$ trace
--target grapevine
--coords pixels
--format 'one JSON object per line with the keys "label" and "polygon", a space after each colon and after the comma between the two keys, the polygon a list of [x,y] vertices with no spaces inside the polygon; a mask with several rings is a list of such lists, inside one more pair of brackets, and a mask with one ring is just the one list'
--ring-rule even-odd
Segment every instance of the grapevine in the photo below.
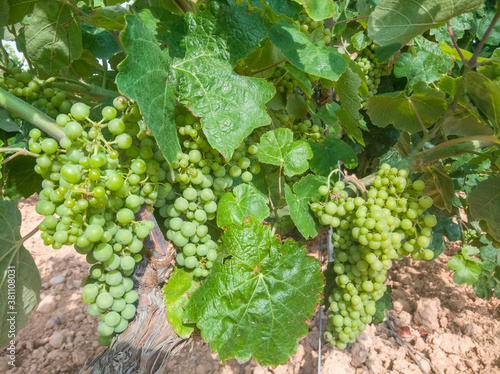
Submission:
{"label": "grapevine", "polygon": [[[500,6],[479,0],[459,1],[435,11],[436,0],[318,1],[286,1],[176,0],[171,4],[143,2],[34,2],[24,6],[3,2],[0,27],[0,269],[16,268],[23,302],[13,307],[20,317],[13,335],[25,326],[42,293],[40,276],[19,232],[17,199],[38,195],[34,210],[39,216],[38,232],[45,245],[55,250],[71,245],[92,267],[80,286],[82,298],[95,322],[100,344],[110,348],[90,364],[103,366],[123,346],[145,354],[125,370],[154,367],[163,370],[176,342],[200,334],[221,359],[254,360],[268,366],[281,365],[294,353],[314,313],[327,313],[327,325],[321,327],[321,341],[346,350],[370,324],[379,322],[387,313],[390,290],[385,281],[394,262],[408,256],[414,260],[433,261],[444,251],[447,241],[463,243],[447,264],[456,283],[469,285],[479,298],[500,297],[500,209],[499,114],[500,38],[497,32]],[[325,229],[329,231],[333,248],[328,263],[308,255],[305,246]],[[142,331],[153,307],[163,330],[173,332],[165,341],[156,338],[158,331]],[[5,274],[0,275],[0,295],[9,292]],[[0,303],[0,316],[6,321],[7,304]],[[0,344],[11,343],[2,326]],[[143,336],[144,347],[129,338]],[[13,44],[22,56],[13,55]],[[407,25],[394,15],[403,15]]]}

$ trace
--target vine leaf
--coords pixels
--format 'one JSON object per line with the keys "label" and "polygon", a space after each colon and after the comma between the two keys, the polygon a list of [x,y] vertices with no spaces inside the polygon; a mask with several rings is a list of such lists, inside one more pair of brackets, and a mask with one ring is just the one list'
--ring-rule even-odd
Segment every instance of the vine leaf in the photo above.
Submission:
{"label": "vine leaf", "polygon": [[477,282],[473,286],[474,291],[478,297],[489,299],[494,295],[498,298],[500,298],[500,272],[496,270],[498,269],[497,264],[493,261],[487,261],[480,265],[480,269],[481,273],[478,278]]}
{"label": "vine leaf", "polygon": [[266,199],[255,187],[249,184],[239,184],[232,192],[228,192],[222,196],[218,204],[217,215],[217,225],[222,228],[227,227],[231,224],[243,224],[244,220],[249,216],[254,216],[257,220],[262,221],[269,216],[269,207],[267,206]]}
{"label": "vine leaf", "polygon": [[[21,214],[17,207],[17,201],[12,201],[0,198],[0,318],[0,346],[6,345],[13,337],[8,334],[13,333],[17,334],[27,323],[31,313],[38,305],[40,297],[41,283],[40,275],[36,265],[30,253],[23,245],[19,229],[21,225]],[[9,322],[14,317],[14,325]]]}
{"label": "vine leaf", "polygon": [[323,280],[317,260],[307,255],[304,246],[289,239],[282,244],[278,238],[272,235],[270,226],[264,226],[255,218],[251,218],[242,225],[231,225],[225,232],[221,240],[228,256],[224,261],[215,263],[212,272],[192,295],[185,311],[185,321],[195,322],[203,337],[219,355],[222,362],[231,356],[243,362],[253,357],[261,364],[267,366],[276,366],[288,360],[290,356],[298,348],[298,338],[307,334],[308,328],[305,320],[312,316],[323,287]]}
{"label": "vine leaf", "polygon": [[87,16],[83,18],[83,21],[94,26],[110,30],[122,30],[125,26],[125,17],[128,13],[127,9],[121,6],[109,6],[96,9]]}
{"label": "vine leaf", "polygon": [[306,35],[298,30],[295,26],[283,21],[279,23],[275,23],[272,27],[269,33],[269,38],[283,53],[293,65],[307,73],[332,81],[336,81],[342,74],[348,65],[340,53],[333,47],[317,46],[308,40]]}
{"label": "vine leaf", "polygon": [[34,171],[34,168],[36,164],[36,158],[29,156],[19,156],[12,159],[5,164],[6,181],[4,187],[4,195],[11,197],[20,197],[27,198],[36,193],[41,191],[43,178],[42,176]]}
{"label": "vine leaf", "polygon": [[342,75],[334,85],[335,89],[343,108],[352,118],[356,119],[360,117],[359,111],[361,108],[361,98],[358,92],[358,88],[362,85],[362,81],[357,74],[353,72],[349,67]]}
{"label": "vine leaf", "polygon": [[[174,108],[177,101],[192,111],[194,115],[200,117],[203,130],[210,144],[227,158],[231,157],[234,150],[255,128],[269,124],[270,119],[265,110],[265,104],[274,94],[274,88],[263,80],[239,75],[233,72],[234,64],[258,46],[267,33],[267,23],[258,13],[245,18],[247,6],[221,1],[211,1],[202,8],[196,17],[190,13],[186,14],[184,21],[174,23],[180,32],[168,34],[163,31],[172,20],[146,9],[134,16],[126,16],[127,24],[122,40],[128,55],[120,66],[120,72],[117,77],[117,85],[123,93],[137,100],[143,112],[146,123],[156,138],[163,153],[170,162],[175,161],[180,148],[177,138],[174,117]],[[173,39],[185,49],[161,49],[160,44],[172,45]],[[157,40],[157,28],[160,37],[168,39]]]}
{"label": "vine leaf", "polygon": [[303,5],[306,11],[311,18],[316,21],[320,21],[332,17],[334,11],[334,7],[333,0],[293,0]]}
{"label": "vine leaf", "polygon": [[480,182],[477,185],[471,192],[468,197],[468,201],[470,209],[470,213],[473,218],[480,220],[486,220],[488,227],[488,233],[493,236],[495,240],[500,241],[500,176],[496,175]]}
{"label": "vine leaf", "polygon": [[365,145],[362,133],[358,123],[356,119],[351,116],[344,107],[339,108],[334,113],[337,117],[339,121],[340,125],[343,129],[350,137],[354,139],[359,143],[364,146]]}
{"label": "vine leaf", "polygon": [[441,55],[424,51],[419,51],[416,56],[410,53],[402,53],[397,60],[394,67],[394,73],[396,77],[406,77],[408,80],[407,88],[412,88],[417,82],[425,82],[430,83],[439,80],[442,76],[446,74],[453,65],[453,61]]}
{"label": "vine leaf", "polygon": [[168,161],[173,162],[181,150],[178,139],[175,125],[174,110],[176,101],[174,89],[171,77],[171,61],[167,50],[161,50],[155,36],[156,20],[148,9],[135,16],[126,16],[127,26],[122,35],[122,42],[127,52],[127,57],[119,66],[119,72],[116,78],[117,85],[121,92],[137,101],[142,111],[146,124],[156,139],[161,150]]}
{"label": "vine leaf", "polygon": [[56,73],[61,69],[69,66],[71,62],[77,60],[83,51],[82,46],[82,38],[80,25],[70,6],[64,3],[46,0],[42,0],[35,3],[32,14],[31,22],[24,28],[24,46],[26,54],[30,61],[34,62],[47,73]]}
{"label": "vine leaf", "polygon": [[297,18],[302,10],[302,6],[294,1],[284,0],[254,0],[248,2],[252,4],[252,5],[261,8],[261,7],[267,12],[271,12],[276,15],[282,15],[293,20]]}
{"label": "vine leaf", "polygon": [[430,126],[441,117],[446,109],[447,104],[443,93],[434,89],[428,88],[423,84],[415,86],[414,94],[407,97],[404,92],[375,96],[368,98],[366,104],[367,108],[367,112],[374,125],[382,128],[392,124],[397,129],[409,132],[418,132],[422,130],[420,119],[426,128]]}
{"label": "vine leaf", "polygon": [[194,325],[183,324],[185,306],[189,299],[190,295],[194,292],[197,287],[197,283],[193,279],[192,274],[187,272],[184,268],[175,267],[174,271],[163,289],[163,293],[165,298],[165,303],[168,313],[168,320],[178,335],[182,338],[188,337],[194,330]]}
{"label": "vine leaf", "polygon": [[454,184],[447,172],[441,166],[439,167],[432,165],[427,168],[422,177],[425,182],[425,187],[422,195],[431,197],[435,206],[440,209],[445,209],[450,212],[452,211],[454,194]]}
{"label": "vine leaf", "polygon": [[453,278],[454,282],[458,284],[464,284],[473,285],[478,281],[481,270],[480,266],[481,260],[476,259],[470,256],[473,256],[479,254],[479,249],[473,246],[465,245],[461,252],[450,259],[447,264],[448,268],[455,271]]}
{"label": "vine leaf", "polygon": [[6,132],[22,132],[21,128],[19,126],[10,116],[9,112],[6,110],[2,108],[1,110],[0,108],[0,129],[5,131]]}
{"label": "vine leaf", "polygon": [[306,239],[309,237],[316,237],[318,233],[319,224],[310,209],[308,204],[314,197],[318,198],[319,194],[318,191],[319,187],[326,184],[326,178],[309,174],[293,185],[293,191],[286,183],[285,188],[285,192],[286,200],[289,206],[290,215],[298,230]]}
{"label": "vine leaf", "polygon": [[278,128],[262,135],[258,148],[257,156],[260,162],[283,167],[284,175],[291,176],[304,173],[309,168],[309,164],[307,160],[313,157],[313,153],[308,143],[304,141],[293,141],[293,134],[290,129],[282,128]]}
{"label": "vine leaf", "polygon": [[368,23],[368,35],[374,42],[382,46],[387,46],[393,44],[397,44],[401,47],[410,41],[416,36],[422,34],[426,31],[439,25],[462,13],[471,12],[483,4],[483,0],[423,0],[417,1],[397,0],[384,0],[379,2],[370,16]]}
{"label": "vine leaf", "polygon": [[495,136],[500,133],[500,88],[489,79],[483,75],[475,72],[470,72],[465,75],[465,87],[467,94],[471,99],[475,105],[490,121],[494,129]]}
{"label": "vine leaf", "polygon": [[33,7],[37,0],[8,0],[3,3],[8,3],[8,7],[6,7],[8,10],[5,15],[6,17],[8,14],[7,24],[14,24],[21,21],[25,16],[33,11]]}
{"label": "vine leaf", "polygon": [[310,169],[317,175],[328,176],[332,170],[338,168],[338,161],[342,161],[346,167],[350,169],[355,168],[358,164],[358,160],[354,149],[342,140],[332,137],[324,138],[323,144],[311,142],[309,144],[313,152],[313,157],[310,161]]}
{"label": "vine leaf", "polygon": [[105,59],[109,60],[112,56],[119,52],[120,52],[120,47],[116,40],[113,36],[108,30],[101,28],[97,28],[91,25],[84,23],[83,22],[81,26],[82,30],[82,36],[83,48],[89,50],[96,58]]}
{"label": "vine leaf", "polygon": [[375,302],[376,311],[373,317],[373,324],[377,325],[383,322],[387,318],[387,313],[391,310],[393,306],[392,301],[392,290],[391,286],[387,286],[386,290],[381,298]]}

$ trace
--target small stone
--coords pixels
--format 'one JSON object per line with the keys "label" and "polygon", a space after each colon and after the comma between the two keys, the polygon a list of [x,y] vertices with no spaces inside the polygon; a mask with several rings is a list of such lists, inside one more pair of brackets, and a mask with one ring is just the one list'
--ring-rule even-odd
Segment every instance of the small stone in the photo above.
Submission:
{"label": "small stone", "polygon": [[56,310],[57,306],[57,301],[55,296],[51,295],[47,295],[40,303],[37,309],[40,313],[50,313]]}
{"label": "small stone", "polygon": [[352,356],[351,365],[358,368],[361,368],[368,358],[369,357],[369,353],[368,352],[363,345],[364,344],[354,344],[354,345],[351,352]]}
{"label": "small stone", "polygon": [[72,351],[71,354],[72,360],[75,365],[80,367],[81,366],[86,362],[86,356],[80,351]]}
{"label": "small stone", "polygon": [[57,350],[52,350],[54,351],[49,352],[47,356],[46,356],[48,360],[56,360],[59,356],[59,351]]}
{"label": "small stone", "polygon": [[475,338],[479,337],[482,335],[483,331],[482,327],[478,325],[473,322],[471,322],[467,324],[464,329],[464,333],[469,336]]}
{"label": "small stone", "polygon": [[260,366],[258,366],[254,368],[253,373],[254,374],[268,374],[268,371],[264,368]]}
{"label": "small stone", "polygon": [[205,366],[200,364],[201,365],[197,365],[195,370],[196,372],[196,374],[206,374],[206,371]]}
{"label": "small stone", "polygon": [[49,329],[56,326],[60,325],[61,321],[59,317],[57,316],[48,320],[45,326],[46,329]]}
{"label": "small stone", "polygon": [[86,316],[85,314],[79,314],[77,315],[76,315],[74,319],[76,323],[77,322],[80,322],[84,320]]}
{"label": "small stone", "polygon": [[46,356],[47,352],[47,351],[42,347],[33,351],[31,358],[34,360],[40,360],[40,361]]}
{"label": "small stone", "polygon": [[50,285],[55,285],[63,283],[65,280],[65,276],[64,274],[60,274],[53,278],[49,280]]}
{"label": "small stone", "polygon": [[65,338],[64,334],[58,330],[51,335],[49,342],[50,345],[55,348],[60,348],[64,342]]}
{"label": "small stone", "polygon": [[10,369],[12,369],[12,365],[9,364],[9,358],[7,357],[0,357],[0,372],[6,372]]}
{"label": "small stone", "polygon": [[414,318],[414,322],[422,327],[431,333],[439,329],[439,324],[438,315],[440,308],[440,301],[437,299],[433,299],[422,298],[418,302]]}

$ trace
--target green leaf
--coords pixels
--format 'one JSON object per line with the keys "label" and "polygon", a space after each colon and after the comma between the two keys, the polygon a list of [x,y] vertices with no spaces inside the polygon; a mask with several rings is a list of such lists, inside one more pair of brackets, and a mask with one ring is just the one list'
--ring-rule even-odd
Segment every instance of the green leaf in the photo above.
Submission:
{"label": "green leaf", "polygon": [[386,318],[387,314],[392,308],[392,288],[389,286],[387,286],[386,290],[381,298],[375,302],[376,311],[374,315],[372,320],[375,325],[382,323]]}
{"label": "green leaf", "polygon": [[174,161],[180,149],[176,133],[174,118],[174,109],[176,101],[189,108],[196,116],[200,117],[203,130],[210,144],[227,158],[231,157],[234,150],[255,128],[266,125],[271,121],[265,111],[265,103],[273,97],[274,89],[263,80],[236,75],[232,70],[235,63],[256,47],[265,36],[267,31],[265,21],[257,14],[245,18],[246,5],[239,6],[222,1],[216,3],[212,1],[202,8],[196,18],[189,12],[185,18],[186,35],[174,34],[186,48],[183,55],[181,50],[175,50],[175,58],[171,60],[167,49],[161,49],[155,36],[157,28],[164,27],[163,23],[147,9],[135,16],[127,16],[127,25],[123,37],[123,43],[129,54],[120,66],[117,83],[122,92],[138,101],[147,125],[155,136],[163,153],[169,161]]}
{"label": "green leaf", "polygon": [[25,16],[33,11],[33,5],[39,0],[8,0],[9,8],[7,24],[14,24],[20,22]]}
{"label": "green leaf", "polygon": [[282,15],[291,19],[297,19],[303,7],[293,1],[287,0],[255,0],[253,1],[249,1],[252,5],[264,9],[269,9],[273,14],[278,15]]}
{"label": "green leaf", "polygon": [[96,27],[103,28],[109,30],[122,30],[125,26],[125,16],[130,13],[127,10],[127,9],[121,6],[106,6],[108,7],[98,8],[93,11],[88,15],[81,20]]}
{"label": "green leaf", "polygon": [[429,83],[439,80],[443,75],[447,74],[448,70],[453,66],[453,61],[448,58],[432,53],[421,51],[419,51],[415,57],[410,53],[402,53],[397,60],[394,67],[394,75],[397,77],[406,77],[408,80],[408,87],[411,88],[417,83],[421,81]]}
{"label": "green leaf", "polygon": [[[455,39],[457,40],[461,39],[464,35],[466,30],[469,30],[471,27],[471,22],[474,16],[470,13],[463,13],[449,20]],[[430,29],[430,35],[435,35],[436,40],[443,43],[447,44],[452,45],[453,43],[450,36],[447,25],[442,26],[437,28]]]}
{"label": "green leaf", "polygon": [[290,215],[298,230],[306,239],[310,237],[316,237],[318,233],[319,225],[313,213],[309,207],[309,203],[314,197],[319,198],[318,188],[321,186],[326,184],[326,178],[309,174],[293,185],[293,192],[289,185],[285,185],[285,192],[286,200],[289,206],[290,211]]}
{"label": "green leaf", "polygon": [[463,13],[470,12],[474,10],[483,4],[483,0],[422,0],[418,1],[396,0],[384,0],[377,4],[368,21],[368,34],[373,41],[378,44],[384,46],[392,44],[397,44],[401,47],[413,39],[415,36],[420,35],[431,28],[435,27]]}
{"label": "green leaf", "polygon": [[[481,18],[477,19],[477,26],[476,35],[478,39],[482,39],[485,33],[489,27],[492,21],[494,16],[494,12],[490,12],[490,13]],[[497,47],[500,42],[500,24],[498,21],[491,31],[486,41],[486,45],[491,45]]]}
{"label": "green leaf", "polygon": [[262,135],[258,148],[257,156],[260,162],[282,167],[285,175],[290,176],[304,173],[309,167],[308,159],[312,158],[313,154],[308,143],[304,141],[293,141],[293,134],[291,130],[286,128],[278,128]]}
{"label": "green leaf", "polygon": [[478,279],[481,272],[480,266],[476,263],[459,254],[454,256],[447,264],[448,268],[455,271],[453,278],[454,282],[458,284],[465,284],[472,285],[477,282]]}
{"label": "green leaf", "polygon": [[253,357],[262,365],[275,366],[287,361],[298,346],[298,338],[307,334],[308,330],[306,320],[311,317],[318,302],[323,286],[323,279],[317,259],[307,256],[305,247],[289,239],[282,245],[279,239],[271,234],[271,227],[262,225],[257,219],[252,218],[243,225],[231,225],[222,236],[222,243],[229,256],[222,262],[216,262],[210,274],[192,296],[186,308],[185,319],[196,324],[205,340],[210,343],[211,349],[217,351],[222,362],[231,356],[243,362]]}
{"label": "green leaf", "polygon": [[275,23],[269,33],[269,37],[273,43],[277,46],[290,61],[294,65],[306,73],[330,80],[335,81],[340,77],[347,67],[347,63],[336,49],[335,47],[317,46],[310,42],[308,38],[294,26],[283,21],[279,23]]}
{"label": "green leaf", "polygon": [[443,168],[442,166],[437,166],[431,165],[425,171],[421,179],[425,181],[425,187],[423,191],[423,196],[430,196],[433,200],[433,205],[440,209],[445,209],[450,212],[452,211],[454,194],[454,184],[447,172]]}
{"label": "green leaf", "polygon": [[493,131],[489,124],[480,119],[478,119],[476,115],[470,111],[465,111],[467,112],[452,113],[444,118],[441,126],[445,135],[450,136],[450,135],[463,136],[488,135],[493,135]]}
{"label": "green leaf", "polygon": [[255,187],[249,184],[239,184],[234,190],[223,195],[218,203],[217,216],[217,225],[222,228],[227,227],[232,224],[242,224],[248,216],[254,216],[257,220],[262,221],[269,216],[269,207],[267,206],[266,199]]}
{"label": "green leaf", "polygon": [[429,127],[442,116],[446,109],[447,105],[442,92],[423,86],[417,86],[412,96],[406,96],[404,92],[399,93],[397,96],[381,95],[368,98],[366,104],[367,108],[367,112],[373,124],[379,127],[385,127],[392,123],[396,129],[410,132],[418,132],[422,130],[422,126],[418,118],[420,117],[425,127]]}
{"label": "green leaf", "polygon": [[5,131],[6,132],[21,132],[21,129],[17,123],[11,118],[9,112],[6,110],[2,108],[1,110],[0,108],[0,129]]}
{"label": "green leaf", "polygon": [[359,143],[364,146],[365,145],[359,123],[347,112],[346,108],[342,107],[334,112],[338,119],[340,124],[343,129],[350,137],[354,139]]}
{"label": "green leaf", "polygon": [[309,144],[313,152],[313,157],[309,162],[311,170],[317,175],[328,176],[332,170],[338,168],[338,161],[342,161],[347,168],[352,169],[358,165],[358,160],[354,149],[342,140],[333,137],[329,137],[324,139],[323,145],[318,143],[310,142]]}
{"label": "green leaf", "polygon": [[488,227],[488,232],[495,240],[500,241],[500,175],[495,175],[478,183],[477,185],[468,196],[468,200],[471,216],[478,220],[486,220]]}
{"label": "green leaf", "polygon": [[17,207],[17,202],[0,198],[0,324],[0,346],[6,346],[27,323],[31,313],[38,305],[40,297],[41,281],[40,275],[36,265],[30,253],[25,248],[19,231],[22,219],[21,214]]}
{"label": "green leaf", "polygon": [[496,298],[500,298],[500,270],[494,261],[487,261],[480,265],[481,273],[477,281],[473,286],[474,291],[476,295],[482,298],[490,299],[494,294]]}
{"label": "green leaf", "polygon": [[494,129],[495,135],[500,134],[500,87],[492,82],[491,80],[481,74],[474,72],[468,72],[465,76],[465,87],[467,95],[469,96],[477,108],[489,119]]}
{"label": "green leaf", "polygon": [[108,30],[83,23],[81,26],[82,32],[82,45],[84,50],[87,49],[97,58],[109,60],[109,59],[121,50],[116,40]]}
{"label": "green leaf", "polygon": [[25,28],[24,34],[25,42],[25,46],[27,57],[48,73],[56,73],[61,69],[66,67],[73,61],[79,58],[82,52],[82,36],[78,19],[73,13],[72,9],[69,5],[55,1],[46,0],[42,0],[35,3],[32,16],[31,21]]}
{"label": "green leaf", "polygon": [[297,80],[298,86],[306,95],[306,96],[310,97],[313,93],[312,86],[311,82],[307,76],[304,72],[293,65],[287,63],[286,68],[289,72],[292,77]]}
{"label": "green leaf", "polygon": [[194,281],[191,273],[187,272],[184,268],[180,268],[176,267],[173,272],[163,290],[166,308],[168,312],[168,320],[178,335],[182,338],[188,337],[194,330],[194,325],[183,324],[184,316],[184,309],[191,295],[197,289],[197,282]]}
{"label": "green leaf", "polygon": [[351,43],[356,50],[360,51],[364,49],[372,43],[371,39],[367,36],[364,30],[358,32],[351,37]]}
{"label": "green leaf", "polygon": [[342,107],[352,118],[357,119],[360,117],[359,111],[361,107],[361,98],[358,93],[358,88],[362,85],[362,81],[357,74],[353,72],[349,67],[337,81],[334,86],[339,99],[342,105]]}
{"label": "green leaf", "polygon": [[266,184],[268,188],[269,194],[269,199],[273,206],[279,209],[284,207],[286,205],[286,201],[283,196],[284,192],[285,181],[283,177],[280,178],[279,170],[266,175],[265,178]]}
{"label": "green leaf", "polygon": [[36,158],[29,156],[18,156],[9,161],[4,165],[6,174],[7,175],[4,187],[4,195],[11,197],[20,197],[27,198],[37,192],[40,192],[42,188],[41,184],[43,180],[42,176],[33,171],[36,164]]}
{"label": "green leaf", "polygon": [[0,0],[0,28],[5,26],[8,24],[9,12],[9,4],[7,0]]}
{"label": "green leaf", "polygon": [[334,13],[334,7],[333,0],[293,0],[303,5],[306,11],[311,18],[316,21],[320,21],[331,17]]}
{"label": "green leaf", "polygon": [[287,114],[294,117],[299,119],[304,118],[307,114],[309,108],[307,103],[305,99],[302,95],[297,92],[293,92],[286,95],[286,108]]}

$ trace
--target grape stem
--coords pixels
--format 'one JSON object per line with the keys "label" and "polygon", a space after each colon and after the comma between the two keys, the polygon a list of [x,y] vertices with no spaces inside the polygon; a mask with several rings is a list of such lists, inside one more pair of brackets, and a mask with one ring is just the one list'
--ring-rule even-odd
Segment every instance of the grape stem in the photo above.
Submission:
{"label": "grape stem", "polygon": [[16,157],[21,155],[26,156],[38,157],[40,155],[27,150],[23,148],[0,148],[0,152],[16,152],[15,154],[11,155],[3,160],[0,164],[1,165],[5,164],[6,163]]}
{"label": "grape stem", "polygon": [[15,114],[21,118],[31,123],[58,141],[65,136],[64,130],[60,127],[57,124],[52,118],[22,100],[11,94],[7,91],[0,87],[0,106]]}
{"label": "grape stem", "polygon": [[38,225],[32,230],[31,230],[28,234],[21,238],[21,243],[23,243],[27,241],[29,239],[35,234],[39,231],[39,225]]}

